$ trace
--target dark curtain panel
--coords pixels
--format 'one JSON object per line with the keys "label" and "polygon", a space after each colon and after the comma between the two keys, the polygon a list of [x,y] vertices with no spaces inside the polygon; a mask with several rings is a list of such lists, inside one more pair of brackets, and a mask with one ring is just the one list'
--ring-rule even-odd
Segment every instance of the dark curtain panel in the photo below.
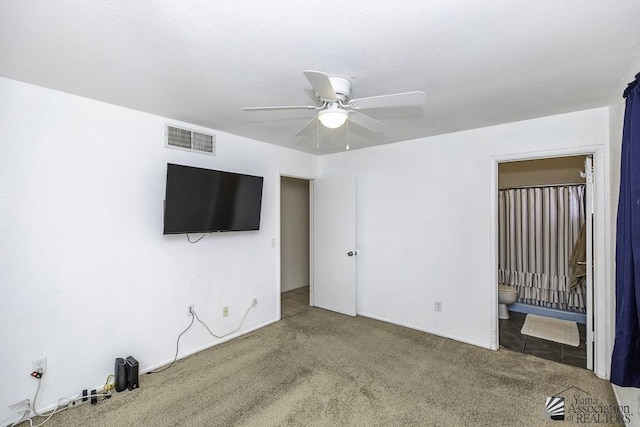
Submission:
{"label": "dark curtain panel", "polygon": [[616,241],[616,324],[615,343],[612,357],[611,382],[620,386],[631,387],[640,387],[640,84],[640,73],[634,82],[630,83],[624,94],[626,101],[622,145],[622,151],[620,193],[618,209]]}

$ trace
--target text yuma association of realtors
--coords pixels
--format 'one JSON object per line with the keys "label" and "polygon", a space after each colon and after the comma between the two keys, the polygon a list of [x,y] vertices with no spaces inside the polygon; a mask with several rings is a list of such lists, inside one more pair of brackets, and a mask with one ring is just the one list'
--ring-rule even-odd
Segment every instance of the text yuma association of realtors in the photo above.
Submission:
{"label": "text yuma association of realtors", "polygon": [[581,423],[618,423],[622,422],[626,423],[630,423],[630,409],[628,405],[601,404],[595,397],[581,397],[573,396],[566,410],[566,419]]}

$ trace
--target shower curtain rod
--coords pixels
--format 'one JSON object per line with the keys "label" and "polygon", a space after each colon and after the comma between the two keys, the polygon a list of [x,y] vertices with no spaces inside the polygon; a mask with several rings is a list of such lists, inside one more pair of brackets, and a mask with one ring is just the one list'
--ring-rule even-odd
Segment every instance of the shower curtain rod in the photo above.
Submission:
{"label": "shower curtain rod", "polygon": [[498,190],[513,190],[517,189],[538,188],[549,188],[553,187],[574,186],[585,185],[584,181],[581,183],[571,183],[555,184],[537,185],[533,185],[514,187],[510,187],[498,188]]}

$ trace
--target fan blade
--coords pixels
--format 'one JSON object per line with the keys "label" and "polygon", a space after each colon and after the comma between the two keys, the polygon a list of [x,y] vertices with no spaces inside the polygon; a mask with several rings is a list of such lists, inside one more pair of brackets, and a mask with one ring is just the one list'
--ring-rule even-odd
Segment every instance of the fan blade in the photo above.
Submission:
{"label": "fan blade", "polygon": [[319,107],[313,106],[268,106],[266,107],[244,107],[243,110],[246,111],[252,111],[273,110],[282,110],[305,109],[315,109]]}
{"label": "fan blade", "polygon": [[358,109],[379,108],[407,106],[421,106],[425,104],[426,100],[426,96],[424,92],[420,91],[415,91],[413,92],[408,92],[362,98],[350,100],[348,104],[352,108]]}
{"label": "fan blade", "polygon": [[316,116],[304,125],[296,134],[296,136],[299,136],[305,132],[310,128],[311,128],[311,125],[315,123],[317,119],[317,116]]}
{"label": "fan blade", "polygon": [[355,124],[372,131],[378,133],[385,129],[387,125],[372,118],[356,111],[350,111],[349,116],[349,120]]}
{"label": "fan blade", "polygon": [[307,70],[303,72],[305,76],[311,84],[318,96],[322,99],[329,101],[337,101],[337,96],[329,78],[327,74],[322,72],[310,70]]}

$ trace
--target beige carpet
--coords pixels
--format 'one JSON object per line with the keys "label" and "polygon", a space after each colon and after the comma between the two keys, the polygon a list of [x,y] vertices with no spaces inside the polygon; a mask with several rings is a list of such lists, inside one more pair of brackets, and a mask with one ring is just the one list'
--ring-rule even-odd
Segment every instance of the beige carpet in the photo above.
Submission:
{"label": "beige carpet", "polygon": [[[493,351],[362,317],[353,318],[314,308],[301,313],[226,343],[186,358],[163,373],[141,376],[141,389],[119,393],[96,406],[84,405],[56,415],[44,426],[420,426],[514,426],[559,425],[543,417],[546,398],[576,386],[604,404],[615,404],[611,385],[585,370],[505,350]],[[572,391],[563,394],[569,399]]]}
{"label": "beige carpet", "polygon": [[531,314],[527,314],[521,332],[523,334],[572,346],[578,347],[580,343],[578,326],[576,322]]}

